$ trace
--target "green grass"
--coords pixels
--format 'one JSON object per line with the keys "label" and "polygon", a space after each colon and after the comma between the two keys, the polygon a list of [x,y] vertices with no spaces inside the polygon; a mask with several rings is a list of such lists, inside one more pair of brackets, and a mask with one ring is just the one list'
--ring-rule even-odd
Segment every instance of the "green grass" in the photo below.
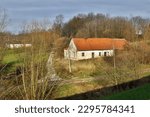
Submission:
{"label": "green grass", "polygon": [[17,66],[18,66],[22,63],[21,58],[23,57],[24,53],[20,52],[17,52],[13,50],[7,50],[5,53],[4,58],[3,56],[2,64],[5,65],[6,65],[6,67],[3,71],[4,75],[6,72],[6,74],[12,72],[16,70]]}
{"label": "green grass", "polygon": [[[10,72],[14,72],[12,71],[16,70],[17,67],[22,65],[24,63],[24,59],[27,58],[28,58],[30,62],[31,57],[31,54],[28,55],[28,53],[25,53],[23,49],[9,49],[11,50],[6,50],[5,54],[2,61],[2,64],[5,65],[7,64],[7,69],[5,69],[5,72],[9,73]],[[37,52],[34,58],[36,63],[41,62],[39,61],[43,60],[47,61],[49,54],[49,53],[44,54],[46,53],[38,54]]]}
{"label": "green grass", "polygon": [[146,84],[137,88],[132,89],[125,91],[115,94],[112,95],[104,98],[104,99],[109,100],[146,100],[150,99],[150,84]]}
{"label": "green grass", "polygon": [[13,62],[17,62],[17,55],[15,54],[8,54],[4,56],[2,63],[4,64],[8,64]]}

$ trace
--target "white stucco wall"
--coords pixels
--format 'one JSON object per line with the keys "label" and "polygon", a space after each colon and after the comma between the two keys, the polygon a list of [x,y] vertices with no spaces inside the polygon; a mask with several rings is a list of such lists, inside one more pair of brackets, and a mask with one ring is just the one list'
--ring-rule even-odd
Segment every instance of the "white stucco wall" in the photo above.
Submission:
{"label": "white stucco wall", "polygon": [[6,47],[13,49],[14,48],[27,47],[29,47],[33,45],[31,44],[6,44]]}
{"label": "white stucco wall", "polygon": [[77,49],[74,43],[73,44],[73,40],[72,39],[67,50],[64,50],[64,57],[65,59],[69,59],[76,60],[77,58]]}
{"label": "white stucco wall", "polygon": [[[89,59],[92,58],[92,53],[94,53],[94,58],[103,57],[105,52],[106,52],[106,56],[113,56],[113,50],[96,50],[92,51],[78,51],[77,54],[77,60],[85,59]],[[82,53],[84,53],[84,56],[82,56]],[[98,54],[101,53],[100,55]]]}
{"label": "white stucco wall", "polygon": [[[70,58],[69,55],[69,51],[68,50],[64,50],[64,57],[65,59],[69,59],[69,58],[73,60],[78,60],[87,59],[91,59],[92,57],[92,53],[94,53],[94,58],[103,57],[105,56],[104,54],[106,51],[106,56],[112,56],[113,56],[113,50],[102,50],[88,51],[77,51],[76,53],[70,52]],[[84,56],[82,56],[82,53],[84,53]],[[100,55],[98,54],[101,53]]]}
{"label": "white stucco wall", "polygon": [[[67,59],[77,60],[88,59],[92,58],[92,53],[94,53],[94,58],[101,57],[105,56],[104,54],[106,51],[106,56],[112,56],[113,56],[113,50],[99,50],[85,51],[77,51],[77,49],[72,39],[67,50],[64,50],[64,58]],[[82,53],[84,53],[84,56],[82,56]],[[98,54],[101,53],[100,55]]]}

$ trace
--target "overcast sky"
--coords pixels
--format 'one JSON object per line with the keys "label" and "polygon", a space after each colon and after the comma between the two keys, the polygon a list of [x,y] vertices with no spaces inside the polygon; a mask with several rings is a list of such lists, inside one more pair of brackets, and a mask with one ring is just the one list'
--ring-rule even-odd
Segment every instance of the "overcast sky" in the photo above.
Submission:
{"label": "overcast sky", "polygon": [[108,14],[111,16],[125,16],[129,17],[134,16],[142,16],[148,18],[150,17],[150,0],[0,0],[0,7],[3,8],[7,9],[8,14],[10,19],[11,19],[11,23],[8,28],[8,30],[15,32],[19,31],[19,26],[22,22],[26,21],[30,21],[34,19],[35,19],[39,20],[44,18],[48,18],[52,21],[56,16],[60,14],[64,15],[65,21],[66,21],[70,18],[79,13],[90,13],[88,12],[101,13]]}

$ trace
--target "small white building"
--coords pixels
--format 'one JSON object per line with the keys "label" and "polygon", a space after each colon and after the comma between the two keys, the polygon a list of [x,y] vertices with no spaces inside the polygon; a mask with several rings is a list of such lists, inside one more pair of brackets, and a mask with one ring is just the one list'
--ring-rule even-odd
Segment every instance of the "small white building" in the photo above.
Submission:
{"label": "small white building", "polygon": [[110,38],[72,38],[69,45],[67,49],[64,49],[64,58],[67,59],[77,60],[88,59],[95,58],[103,56],[113,56],[113,51],[116,49],[122,50],[127,43],[128,42],[124,39]]}
{"label": "small white building", "polygon": [[7,47],[12,49],[15,48],[27,47],[31,47],[33,45],[31,44],[6,44],[6,48]]}

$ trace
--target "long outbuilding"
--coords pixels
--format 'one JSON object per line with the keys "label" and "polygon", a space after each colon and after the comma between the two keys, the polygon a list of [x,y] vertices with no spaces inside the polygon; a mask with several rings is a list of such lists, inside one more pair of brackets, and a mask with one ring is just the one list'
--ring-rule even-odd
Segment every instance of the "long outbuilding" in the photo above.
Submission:
{"label": "long outbuilding", "polygon": [[127,41],[125,39],[115,38],[72,38],[68,47],[69,48],[64,49],[64,58],[66,59],[79,60],[95,58],[99,57],[108,56],[113,56],[114,54],[114,50],[123,50],[127,44]]}

